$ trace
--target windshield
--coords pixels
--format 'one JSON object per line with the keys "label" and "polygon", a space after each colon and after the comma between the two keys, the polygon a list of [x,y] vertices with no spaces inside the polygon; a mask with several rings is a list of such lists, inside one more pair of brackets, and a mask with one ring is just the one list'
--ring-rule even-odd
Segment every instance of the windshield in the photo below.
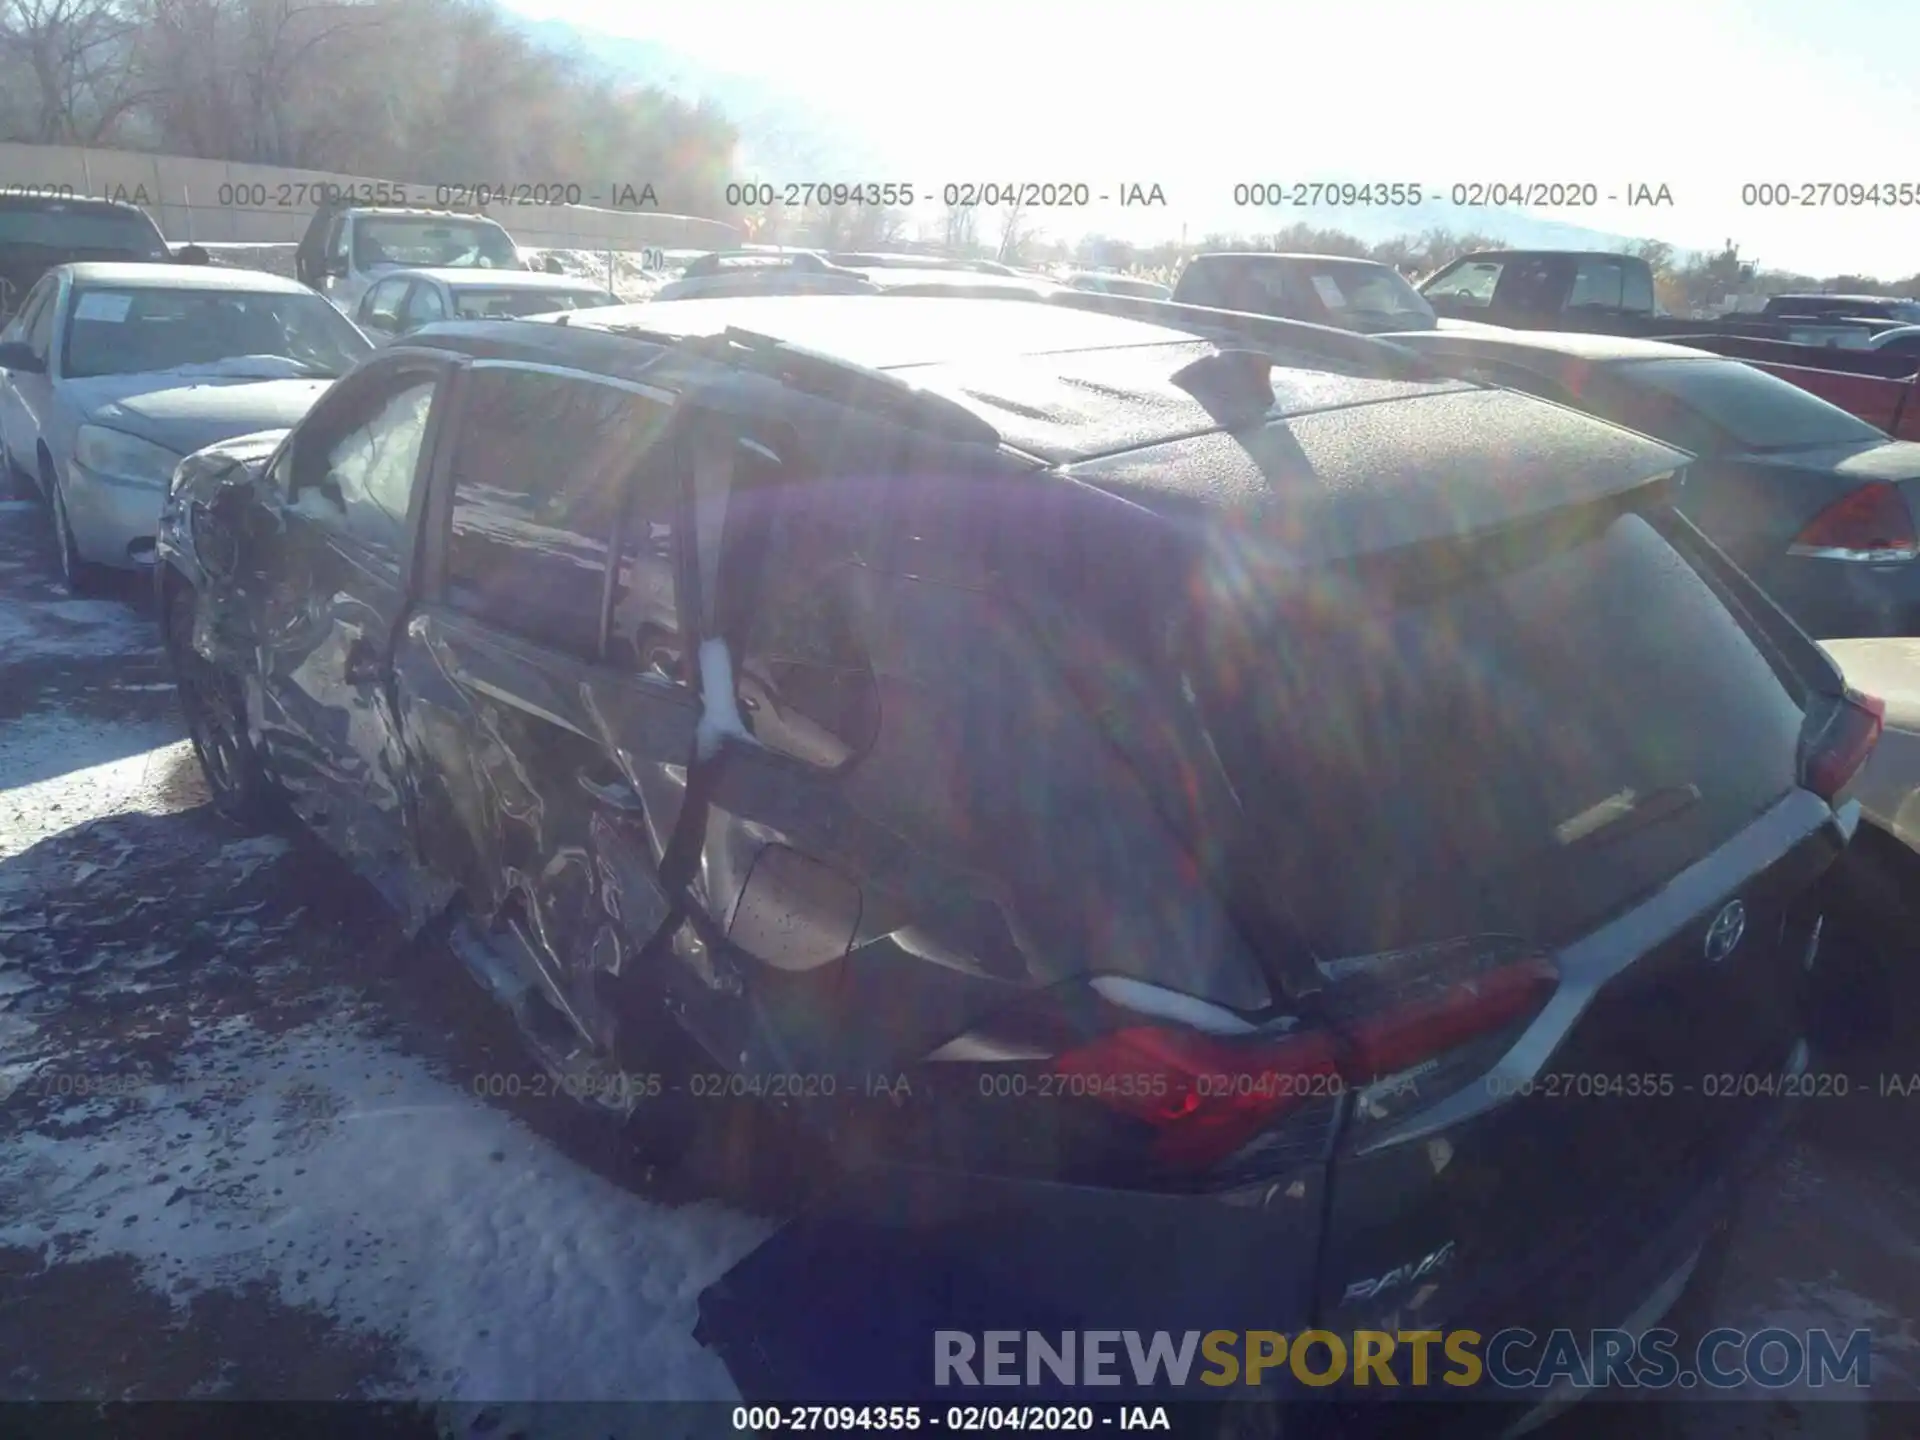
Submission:
{"label": "windshield", "polygon": [[1699,454],[1736,447],[1754,450],[1809,448],[1839,444],[1865,444],[1886,439],[1883,432],[1841,409],[1776,376],[1735,360],[1662,359],[1626,362],[1598,368],[1586,396],[1607,418]]}
{"label": "windshield", "polygon": [[496,225],[479,221],[418,217],[361,217],[354,224],[354,260],[357,269],[367,269],[383,264],[422,268],[452,268],[475,267],[522,269],[516,248],[507,233]]}
{"label": "windshield", "polygon": [[1169,287],[1155,282],[1121,276],[1092,276],[1082,281],[1090,288],[1117,295],[1164,299],[1171,293]]}
{"label": "windshield", "polygon": [[1198,256],[1184,271],[1172,297],[1179,301],[1307,321],[1372,333],[1432,329],[1437,322],[1433,309],[1400,273],[1387,266],[1329,256]]}
{"label": "windshield", "polygon": [[1484,308],[1491,305],[1504,266],[1498,261],[1470,261],[1460,263],[1429,279],[1421,288],[1421,293],[1429,299],[1446,299],[1460,304]]}
{"label": "windshield", "polygon": [[372,349],[371,343],[328,302],[316,295],[209,290],[120,289],[89,287],[74,292],[61,374],[71,379],[217,365],[223,375],[335,378]]}
{"label": "windshield", "polygon": [[0,246],[21,245],[63,250],[116,251],[132,258],[164,262],[172,259],[156,228],[141,215],[79,211],[51,208],[32,210],[0,209]]}
{"label": "windshield", "polygon": [[456,314],[459,318],[476,319],[526,316],[619,304],[619,300],[609,292],[585,288],[577,290],[533,289],[502,289],[479,290],[457,289],[452,292]]}
{"label": "windshield", "polygon": [[[1203,724],[1239,801],[1253,873],[1323,956],[1352,956],[1472,934],[1509,933],[1547,942],[1579,934],[1722,839],[1791,788],[1799,708],[1712,590],[1642,517],[1628,514],[1582,539],[1506,544],[1498,556],[1457,549],[1419,572],[1305,573],[1248,559],[1237,539],[1189,584],[1188,633],[1170,630],[1166,664]],[[1602,818],[1690,787],[1700,792],[1692,807],[1597,855],[1574,844]]]}

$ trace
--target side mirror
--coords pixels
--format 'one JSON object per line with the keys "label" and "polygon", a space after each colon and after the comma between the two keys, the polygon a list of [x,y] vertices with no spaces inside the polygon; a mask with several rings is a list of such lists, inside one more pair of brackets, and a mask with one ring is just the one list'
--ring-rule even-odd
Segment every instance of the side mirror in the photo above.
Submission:
{"label": "side mirror", "polygon": [[0,370],[15,371],[31,374],[45,373],[45,363],[26,343],[17,341],[0,344]]}
{"label": "side mirror", "polygon": [[319,268],[320,275],[327,278],[345,278],[349,273],[350,268],[348,258],[343,255],[331,255],[322,258]]}

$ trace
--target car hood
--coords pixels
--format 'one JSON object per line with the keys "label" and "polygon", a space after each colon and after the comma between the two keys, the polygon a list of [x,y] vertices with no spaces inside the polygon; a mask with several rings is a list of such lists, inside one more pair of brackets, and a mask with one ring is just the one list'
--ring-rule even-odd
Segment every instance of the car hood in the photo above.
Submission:
{"label": "car hood", "polygon": [[1441,331],[1474,334],[1510,335],[1512,331],[1508,328],[1483,322],[1444,317],[1439,317],[1434,328]]}
{"label": "car hood", "polygon": [[1920,443],[1891,440],[1821,447],[1810,449],[1753,453],[1744,458],[1749,462],[1769,467],[1829,474],[1864,484],[1875,481],[1899,482],[1920,479]]}
{"label": "car hood", "polygon": [[333,382],[325,379],[264,379],[159,373],[98,377],[64,382],[64,392],[81,419],[126,432],[183,455],[228,438],[271,429],[285,429],[297,422]]}

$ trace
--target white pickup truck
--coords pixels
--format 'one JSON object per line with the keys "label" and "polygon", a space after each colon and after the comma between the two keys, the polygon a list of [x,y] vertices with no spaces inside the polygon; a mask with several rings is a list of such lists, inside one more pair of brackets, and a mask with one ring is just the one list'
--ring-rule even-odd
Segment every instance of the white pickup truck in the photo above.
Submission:
{"label": "white pickup truck", "polygon": [[377,205],[373,206],[323,206],[315,214],[296,250],[296,277],[350,316],[377,275],[393,269],[442,269],[470,267],[515,270],[527,270],[513,237],[497,222],[478,214]]}

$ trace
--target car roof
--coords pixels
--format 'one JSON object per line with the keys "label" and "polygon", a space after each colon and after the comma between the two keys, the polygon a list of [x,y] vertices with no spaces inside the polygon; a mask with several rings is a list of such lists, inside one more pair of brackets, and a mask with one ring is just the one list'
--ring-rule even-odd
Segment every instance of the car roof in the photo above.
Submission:
{"label": "car roof", "polygon": [[1829,292],[1785,292],[1768,297],[1770,301],[1814,301],[1886,304],[1914,303],[1911,297]]}
{"label": "car roof", "polygon": [[1152,323],[1064,304],[962,298],[781,296],[657,302],[573,313],[561,319],[442,322],[410,334],[402,344],[591,370],[679,391],[711,391],[715,349],[694,342],[728,340],[752,353],[772,342],[763,360],[736,371],[744,385],[773,385],[806,404],[832,404],[841,386],[814,387],[804,372],[806,354],[882,371],[912,388],[913,404],[964,413],[1026,463],[1062,467],[1066,474],[1166,517],[1219,508],[1261,514],[1284,529],[1291,514],[1315,528],[1299,552],[1369,549],[1627,488],[1682,465],[1685,455],[1653,440],[1520,393],[1456,378],[1387,378],[1394,365],[1357,375],[1326,353],[1308,355],[1320,327],[1304,327],[1299,356],[1267,351],[1275,403],[1260,417],[1232,425],[1195,396],[1187,367],[1223,354],[1248,355],[1244,345],[1171,324]]}
{"label": "car roof", "polygon": [[263,270],[168,263],[108,262],[76,262],[60,267],[77,284],[109,286],[125,289],[199,290],[256,293],[314,294],[308,287],[287,277]]}
{"label": "car roof", "polygon": [[499,222],[483,214],[467,211],[442,210],[429,208],[380,205],[356,206],[342,206],[336,213],[340,215],[361,216],[371,218],[431,219],[446,221],[470,221],[499,226]]}
{"label": "car roof", "polygon": [[1303,252],[1241,251],[1208,251],[1195,255],[1188,263],[1189,267],[1203,261],[1230,259],[1252,261],[1284,261],[1292,263],[1330,264],[1390,270],[1394,268],[1382,262],[1363,257]]}
{"label": "car roof", "polygon": [[957,268],[910,268],[894,266],[874,266],[866,276],[877,288],[886,289],[915,285],[956,288],[962,287],[1029,295],[1054,286],[1052,282]]}
{"label": "car roof", "polygon": [[[1193,331],[1049,303],[949,297],[758,296],[652,302],[571,313],[564,332],[577,344],[596,332],[659,342],[719,336],[732,329],[775,338],[779,343],[888,373],[985,421],[1009,447],[1044,461],[1062,463],[1221,428],[1213,413],[1172,378],[1189,364],[1218,352],[1221,346]],[[1305,356],[1275,361],[1273,418],[1430,392],[1477,388],[1454,379],[1398,380],[1351,374]],[[513,344],[550,351],[566,342],[551,329],[544,338],[525,329],[539,321],[483,337],[474,324],[447,321],[414,333],[422,342],[468,348],[459,338]]]}
{"label": "car roof", "polygon": [[1630,260],[1638,258],[1618,251],[1547,248],[1494,248],[1471,252],[1458,256],[1450,265],[1468,261],[1484,261],[1525,257],[1546,257],[1575,259],[1598,258],[1617,260]]}
{"label": "car roof", "polygon": [[0,192],[0,210],[69,210],[90,213],[133,214],[151,220],[144,210],[130,202],[107,198],[60,194],[41,194],[17,192]]}
{"label": "car roof", "polygon": [[[891,370],[952,362],[972,355],[1005,357],[1192,342],[1191,333],[1139,320],[1045,304],[1010,306],[999,301],[939,296],[889,296],[883,305],[872,295],[751,295],[645,302],[578,313],[569,323],[576,328],[616,329],[626,326],[690,337],[720,334],[731,326],[777,336],[784,342],[833,355],[873,369]],[[941,281],[953,280],[952,272],[935,272]]]}
{"label": "car roof", "polygon": [[1386,336],[1397,343],[1409,343],[1421,348],[1511,357],[1518,360],[1530,354],[1559,356],[1595,363],[1624,362],[1640,360],[1719,360],[1727,357],[1681,345],[1632,337],[1570,332],[1498,331],[1490,326],[1486,331],[1465,332],[1449,330],[1422,331]]}
{"label": "car roof", "polygon": [[538,271],[522,271],[481,267],[419,267],[382,272],[381,281],[402,277],[423,277],[441,282],[451,289],[512,289],[526,291],[567,291],[590,290],[608,293],[605,285],[589,278]]}

